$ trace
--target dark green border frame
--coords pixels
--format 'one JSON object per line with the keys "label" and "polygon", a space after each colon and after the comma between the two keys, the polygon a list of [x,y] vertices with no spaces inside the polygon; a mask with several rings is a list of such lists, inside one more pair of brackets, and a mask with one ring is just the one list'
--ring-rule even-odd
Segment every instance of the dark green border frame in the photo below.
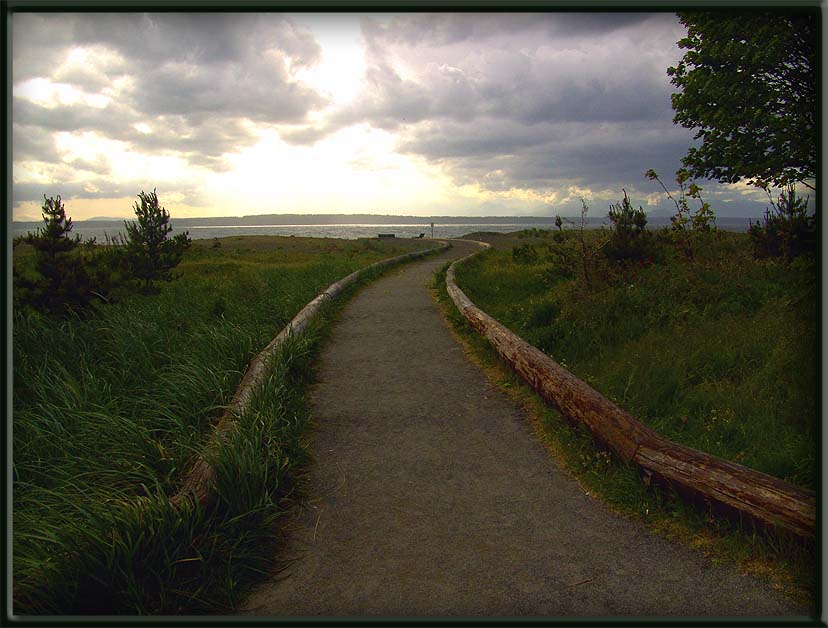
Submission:
{"label": "dark green border frame", "polygon": [[[2,437],[5,442],[6,462],[3,466],[2,519],[6,523],[2,551],[3,614],[0,625],[41,626],[436,626],[705,626],[828,626],[824,618],[825,583],[823,574],[826,564],[824,540],[824,458],[820,455],[820,480],[818,484],[817,516],[820,523],[815,550],[821,557],[817,578],[816,618],[737,618],[605,617],[583,618],[572,617],[408,618],[381,617],[363,618],[295,618],[223,616],[12,616],[11,561],[11,427],[12,423],[11,306],[11,249],[9,236],[12,232],[11,96],[12,54],[11,20],[14,13],[91,12],[328,12],[332,13],[371,12],[573,12],[669,12],[704,9],[723,12],[756,9],[791,11],[816,11],[820,16],[818,68],[818,92],[822,103],[824,50],[822,34],[826,13],[823,8],[828,0],[797,0],[733,1],[699,0],[669,4],[656,0],[640,0],[628,3],[621,0],[518,0],[510,4],[505,0],[363,0],[352,2],[345,0],[242,0],[166,1],[162,0],[0,0],[0,25],[3,41],[2,121],[5,140],[0,158],[4,171],[4,219],[0,225],[0,247],[4,268],[1,291],[5,329],[0,344],[4,358],[5,375],[1,396],[6,421]],[[824,326],[824,255],[822,246],[828,231],[823,219],[822,197],[818,177],[815,201],[822,236],[819,249],[818,279],[821,293],[818,315]],[[824,174],[822,106],[817,127],[821,140],[818,151],[819,174]],[[821,360],[819,371],[823,389],[821,416],[825,416],[828,386]],[[817,431],[822,453],[826,447],[826,432],[820,422]],[[825,336],[822,326],[818,331],[818,341],[825,356]]]}

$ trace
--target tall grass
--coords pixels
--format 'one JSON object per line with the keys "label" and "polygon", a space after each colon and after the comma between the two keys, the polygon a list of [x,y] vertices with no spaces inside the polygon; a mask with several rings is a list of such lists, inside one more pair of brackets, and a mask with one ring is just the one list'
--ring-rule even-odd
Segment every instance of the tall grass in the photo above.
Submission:
{"label": "tall grass", "polygon": [[230,439],[211,455],[210,461],[218,470],[218,503],[209,513],[197,508],[178,513],[168,502],[231,397],[249,360],[320,290],[349,272],[382,258],[423,247],[424,243],[372,243],[306,239],[232,238],[213,249],[204,242],[192,247],[181,266],[183,276],[154,295],[131,295],[85,319],[53,320],[31,311],[16,311],[13,323],[14,390],[13,409],[13,530],[14,610],[18,614],[127,613],[194,613],[231,607],[246,580],[269,567],[273,524],[291,493],[291,479],[304,458],[303,432],[308,420],[304,394],[316,335],[313,331],[286,344],[251,410],[240,418]]}
{"label": "tall grass", "polygon": [[[773,585],[804,605],[813,605],[816,591],[816,565],[813,544],[803,543],[785,534],[761,533],[751,526],[732,521],[687,501],[668,489],[643,482],[636,469],[596,447],[588,430],[572,426],[560,413],[547,405],[498,355],[488,342],[473,329],[457,310],[445,290],[445,268],[436,276],[435,289],[444,313],[467,348],[469,356],[483,368],[490,380],[506,392],[526,410],[537,435],[555,457],[576,479],[586,494],[601,498],[612,509],[638,519],[660,534],[676,539],[704,553],[715,563],[735,563],[742,572],[771,580]],[[483,253],[466,268],[458,267],[459,284],[475,303],[525,337],[540,345],[539,335],[532,336],[533,330],[526,317],[527,303],[534,295],[548,298],[549,284],[509,261],[512,246],[524,242],[525,233],[506,236],[478,236],[474,239],[487,239],[496,250]],[[623,356],[644,364],[652,355],[643,348],[638,354]],[[607,391],[603,383],[587,373],[586,377],[594,387]],[[560,361],[573,368],[560,353],[550,352]],[[657,346],[646,348],[657,355],[666,349]],[[648,369],[645,365],[639,364],[641,374]],[[539,263],[538,274],[547,271]],[[630,365],[622,360],[619,370]],[[539,296],[533,288],[545,291]]]}
{"label": "tall grass", "polygon": [[[559,277],[549,259],[541,254],[534,263],[518,263],[511,252],[515,239],[501,238],[499,245],[458,268],[458,283],[479,306],[666,437],[813,489],[817,482],[818,367],[816,271],[812,260],[803,259],[792,265],[770,260],[755,260],[746,234],[718,233],[698,243],[695,261],[688,260],[662,240],[658,263],[606,269],[593,289],[588,289],[580,279]],[[535,239],[538,250],[549,240]]]}

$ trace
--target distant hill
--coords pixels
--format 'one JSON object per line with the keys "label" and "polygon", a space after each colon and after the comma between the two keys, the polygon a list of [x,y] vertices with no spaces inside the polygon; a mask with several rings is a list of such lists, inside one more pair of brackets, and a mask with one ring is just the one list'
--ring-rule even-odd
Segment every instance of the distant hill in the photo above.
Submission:
{"label": "distant hill", "polygon": [[172,218],[174,224],[176,220],[192,225],[216,226],[221,225],[311,225],[348,224],[377,224],[426,225],[433,221],[437,224],[507,224],[519,223],[526,224],[554,224],[554,216],[417,216],[358,214],[263,214],[228,217]]}

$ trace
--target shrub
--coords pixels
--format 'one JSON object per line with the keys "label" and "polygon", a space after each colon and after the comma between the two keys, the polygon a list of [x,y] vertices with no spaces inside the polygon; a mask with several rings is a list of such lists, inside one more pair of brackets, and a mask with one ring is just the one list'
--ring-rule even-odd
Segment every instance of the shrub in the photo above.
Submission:
{"label": "shrub", "polygon": [[539,256],[537,251],[533,245],[528,244],[518,246],[514,246],[512,250],[512,256],[514,261],[519,264],[534,264],[538,262]]}
{"label": "shrub", "polygon": [[[653,169],[649,169],[645,174],[648,179],[657,181],[676,206],[677,213],[671,217],[672,231],[675,241],[680,244],[686,256],[691,259],[694,257],[693,236],[688,232],[692,231],[697,234],[711,232],[716,230],[715,213],[701,195],[701,189],[694,181],[687,185],[690,175],[686,169],[679,169],[676,173],[676,181],[679,186],[679,199],[674,198]],[[692,198],[699,201],[699,207],[695,212],[691,211],[687,199]]]}
{"label": "shrub", "polygon": [[24,276],[17,267],[13,269],[16,300],[48,314],[63,315],[71,311],[78,312],[88,307],[92,301],[108,290],[103,286],[109,283],[109,276],[105,268],[96,264],[91,250],[95,240],[90,240],[82,245],[80,235],[70,236],[73,226],[71,218],[66,216],[65,209],[60,196],[47,198],[45,194],[42,215],[45,225],[34,234],[30,233],[14,243],[26,242],[34,248],[34,269],[37,273],[32,277]]}
{"label": "shrub", "polygon": [[550,235],[550,231],[545,229],[541,229],[536,227],[532,227],[518,232],[518,238],[545,238]]}
{"label": "shrub", "polygon": [[814,215],[809,215],[807,209],[809,197],[803,198],[796,195],[795,184],[790,184],[780,196],[775,204],[768,191],[771,207],[766,209],[762,224],[751,222],[749,232],[756,257],[783,257],[788,260],[815,249],[816,239],[816,221]]}
{"label": "shrub", "polygon": [[544,274],[545,280],[549,283],[554,283],[561,279],[571,279],[575,277],[577,273],[579,252],[575,247],[573,242],[557,242],[548,246],[548,251],[547,260],[551,263],[546,269]]}
{"label": "shrub", "polygon": [[613,224],[612,234],[604,249],[606,256],[611,259],[618,260],[632,259],[634,260],[643,259],[650,256],[649,232],[646,231],[647,218],[643,208],[634,209],[627,195],[626,191],[622,189],[624,197],[620,203],[610,205],[608,216]]}
{"label": "shrub", "polygon": [[171,240],[167,237],[173,227],[169,224],[170,216],[166,209],[159,206],[157,195],[154,191],[147,194],[142,191],[138,195],[140,203],[136,202],[134,207],[138,223],[124,223],[127,231],[126,254],[126,264],[132,277],[142,281],[145,290],[149,289],[153,281],[158,280],[168,281],[174,278],[172,271],[180,262],[184,252],[191,244],[188,232],[176,235]]}

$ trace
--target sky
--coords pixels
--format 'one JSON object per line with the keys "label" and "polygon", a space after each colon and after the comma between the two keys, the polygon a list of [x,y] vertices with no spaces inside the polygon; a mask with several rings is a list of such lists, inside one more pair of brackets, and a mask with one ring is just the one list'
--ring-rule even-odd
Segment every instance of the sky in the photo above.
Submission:
{"label": "sky", "polygon": [[[601,216],[627,192],[634,205],[670,214],[674,207],[658,184],[643,177],[653,167],[671,191],[676,192],[675,172],[693,140],[693,131],[674,124],[668,68],[677,64],[683,53],[676,44],[686,31],[673,13],[547,13],[320,14],[316,13],[10,13],[12,74],[11,137],[13,220],[39,220],[43,196],[61,196],[72,219],[132,217],[137,192],[154,190],[173,218],[284,213],[352,213],[467,216],[578,215],[584,198],[591,216]],[[698,182],[718,215],[761,214],[768,202],[765,193],[746,186]]]}

